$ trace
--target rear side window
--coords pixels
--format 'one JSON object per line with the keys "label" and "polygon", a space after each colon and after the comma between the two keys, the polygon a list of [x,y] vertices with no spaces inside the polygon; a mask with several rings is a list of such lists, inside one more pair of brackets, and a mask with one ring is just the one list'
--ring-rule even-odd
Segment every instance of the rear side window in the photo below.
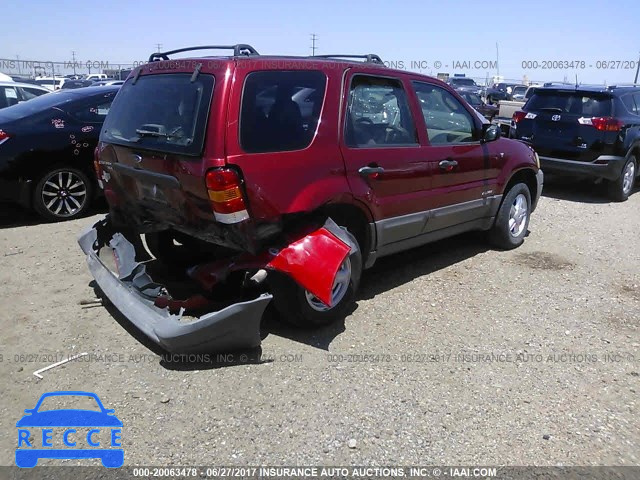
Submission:
{"label": "rear side window", "polygon": [[612,112],[611,96],[594,94],[586,92],[569,92],[547,91],[537,90],[526,105],[527,111],[555,111],[559,113],[565,113],[593,117],[599,117],[610,116]]}
{"label": "rear side window", "polygon": [[189,155],[199,155],[202,151],[205,135],[206,125],[214,84],[214,76],[201,74],[191,82],[192,73],[177,73],[140,76],[135,84],[129,79],[120,90],[110,109],[101,134],[101,141],[159,151]]}
{"label": "rear side window", "polygon": [[634,99],[634,94],[629,94],[621,97],[621,100],[626,108],[629,112],[636,115],[640,115],[639,107],[637,103],[640,99],[640,94],[636,94]]}
{"label": "rear side window", "polygon": [[78,120],[82,122],[95,123],[102,123],[105,119],[109,111],[112,102],[110,100],[105,102],[102,101],[93,103],[89,105],[86,105],[68,112]]}
{"label": "rear side window", "polygon": [[418,144],[415,126],[410,110],[406,93],[400,80],[359,75],[353,78],[350,90],[345,129],[345,139],[348,146],[355,147],[368,147],[414,145]]}
{"label": "rear side window", "polygon": [[309,146],[316,132],[325,94],[326,76],[320,71],[264,71],[250,73],[246,78],[243,91],[240,121],[240,145],[248,153],[259,153],[300,150]]}

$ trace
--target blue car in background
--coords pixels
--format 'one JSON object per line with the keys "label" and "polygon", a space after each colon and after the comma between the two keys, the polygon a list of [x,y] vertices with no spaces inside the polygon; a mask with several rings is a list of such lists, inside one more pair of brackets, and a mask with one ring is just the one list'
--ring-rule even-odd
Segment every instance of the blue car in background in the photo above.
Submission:
{"label": "blue car in background", "polygon": [[[115,468],[122,466],[124,462],[124,451],[120,443],[122,423],[114,414],[114,409],[106,409],[95,393],[79,391],[57,391],[43,394],[33,409],[25,409],[26,414],[15,424],[18,428],[18,445],[15,458],[17,467],[34,467],[40,458],[75,459],[100,458],[104,467]],[[43,402],[50,397],[71,397],[75,400],[94,400],[98,410],[80,409],[66,409],[40,410]],[[77,428],[87,430],[86,436],[79,434]]]}

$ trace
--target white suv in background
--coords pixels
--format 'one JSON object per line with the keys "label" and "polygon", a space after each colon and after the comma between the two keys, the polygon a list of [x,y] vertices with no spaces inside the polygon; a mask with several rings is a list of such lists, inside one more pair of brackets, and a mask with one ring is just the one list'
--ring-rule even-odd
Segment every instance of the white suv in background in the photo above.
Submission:
{"label": "white suv in background", "polygon": [[61,90],[63,84],[69,79],[61,77],[39,77],[34,80],[36,84],[46,88],[51,91]]}

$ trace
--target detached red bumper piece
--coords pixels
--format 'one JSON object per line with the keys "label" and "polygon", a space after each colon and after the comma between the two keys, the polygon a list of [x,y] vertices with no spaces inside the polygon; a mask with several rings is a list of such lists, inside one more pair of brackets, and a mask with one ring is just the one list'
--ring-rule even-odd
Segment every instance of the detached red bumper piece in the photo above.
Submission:
{"label": "detached red bumper piece", "polygon": [[292,243],[283,249],[267,264],[266,268],[277,270],[289,275],[299,284],[327,305],[331,307],[332,289],[338,269],[350,252],[351,247],[331,232],[325,226]]}

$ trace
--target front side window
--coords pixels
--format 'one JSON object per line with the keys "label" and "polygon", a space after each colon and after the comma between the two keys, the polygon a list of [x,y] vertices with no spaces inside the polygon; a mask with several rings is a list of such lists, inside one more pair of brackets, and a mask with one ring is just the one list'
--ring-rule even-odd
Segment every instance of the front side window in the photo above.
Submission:
{"label": "front side window", "polygon": [[37,89],[26,87],[21,87],[21,92],[24,99],[25,100],[29,100],[41,95],[48,93],[48,92]]}
{"label": "front side window", "polygon": [[325,95],[326,76],[320,71],[263,71],[250,73],[245,81],[242,99],[240,122],[240,143],[245,152],[258,153],[301,150],[309,146],[316,132]]}
{"label": "front side window", "polygon": [[367,147],[405,145],[417,145],[417,136],[407,97],[400,81],[393,79],[365,76],[361,75],[353,78],[350,90],[345,129],[345,139],[348,146],[355,147]]}
{"label": "front side window", "polygon": [[414,86],[426,124],[430,144],[435,145],[471,142],[475,140],[474,136],[475,126],[472,116],[456,98],[448,91],[440,87],[426,83],[414,82]]}

